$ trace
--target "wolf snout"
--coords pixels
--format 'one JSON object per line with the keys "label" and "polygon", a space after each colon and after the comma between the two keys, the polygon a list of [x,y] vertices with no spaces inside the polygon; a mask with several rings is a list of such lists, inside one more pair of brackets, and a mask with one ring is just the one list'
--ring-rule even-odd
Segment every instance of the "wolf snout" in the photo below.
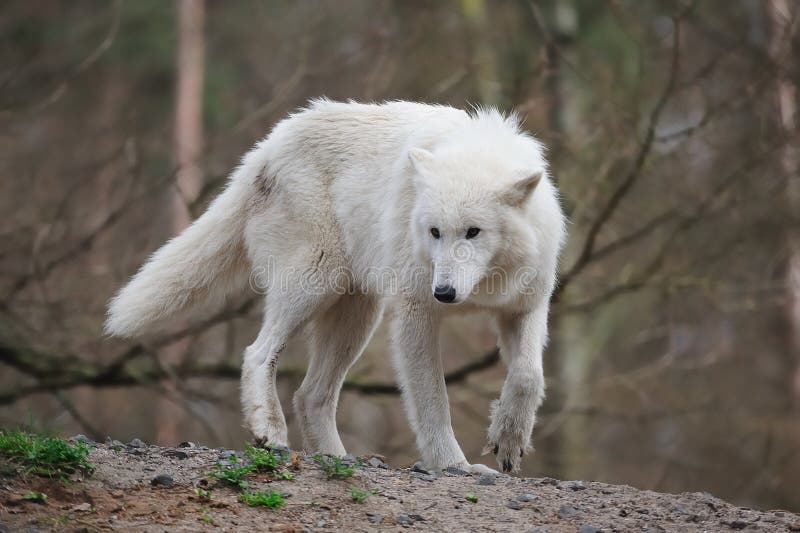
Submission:
{"label": "wolf snout", "polygon": [[448,284],[438,285],[434,288],[434,297],[439,301],[445,303],[451,303],[455,301],[456,295],[456,291],[453,286]]}

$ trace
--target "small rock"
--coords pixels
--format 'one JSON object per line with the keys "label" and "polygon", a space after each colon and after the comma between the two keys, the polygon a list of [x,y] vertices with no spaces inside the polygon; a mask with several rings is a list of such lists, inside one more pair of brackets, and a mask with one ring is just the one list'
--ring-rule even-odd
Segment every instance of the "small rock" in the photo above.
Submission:
{"label": "small rock", "polygon": [[192,448],[196,447],[195,443],[194,443],[190,441],[183,441],[177,445],[177,448]]}
{"label": "small rock", "polygon": [[527,531],[526,533],[547,533],[547,530],[543,527],[538,527]]}
{"label": "small rock", "polygon": [[690,512],[687,506],[683,504],[677,503],[672,508],[672,512],[685,515],[690,513]]}
{"label": "small rock", "polygon": [[173,485],[175,483],[171,475],[165,474],[160,474],[151,479],[151,485],[156,486],[164,486],[168,487]]}
{"label": "small rock", "polygon": [[127,448],[125,453],[136,456],[143,456],[147,454],[142,449],[136,448]]}
{"label": "small rock", "polygon": [[141,440],[137,438],[133,438],[127,445],[128,447],[133,448],[146,448],[147,446],[148,445]]}
{"label": "small rock", "polygon": [[110,493],[110,494],[113,498],[117,498],[118,499],[123,497],[124,496],[124,492],[121,490],[115,490]]}
{"label": "small rock", "polygon": [[84,435],[83,434],[79,434],[74,436],[73,436],[68,439],[69,442],[81,442],[90,446],[94,446],[97,444],[96,443]]}
{"label": "small rock", "polygon": [[353,465],[357,464],[357,460],[355,456],[351,454],[345,454],[347,455],[343,456],[341,460],[343,464],[349,465]]}
{"label": "small rock", "polygon": [[423,481],[429,482],[433,482],[436,478],[436,476],[431,474],[426,474],[418,472],[412,472],[411,474],[413,478],[419,479]]}
{"label": "small rock", "polygon": [[514,499],[519,502],[528,502],[536,500],[540,498],[537,495],[528,493],[524,493],[519,495]]}
{"label": "small rock", "polygon": [[227,467],[239,462],[243,458],[241,454],[233,450],[222,450],[219,454],[218,459],[218,463],[222,466]]}
{"label": "small rock", "polygon": [[291,455],[291,451],[288,447],[284,446],[271,446],[269,449],[283,461],[287,460]]}
{"label": "small rock", "polygon": [[369,521],[376,524],[380,524],[381,523],[383,519],[383,515],[379,514],[366,513]]}
{"label": "small rock", "polygon": [[748,523],[742,520],[732,520],[734,521],[726,522],[722,522],[723,524],[728,526],[732,529],[737,530],[745,529],[748,525]]}
{"label": "small rock", "polygon": [[566,505],[561,505],[558,511],[558,516],[563,519],[564,518],[570,518],[575,516],[579,514],[579,510],[574,507],[570,505],[564,504]]}
{"label": "small rock", "polygon": [[289,533],[294,533],[300,529],[297,526],[292,524],[275,524],[270,526],[270,531],[284,532]]}
{"label": "small rock", "polygon": [[720,500],[707,492],[701,492],[697,493],[693,493],[694,496],[697,496],[700,501],[708,506],[712,511],[718,511],[726,505],[722,500]]}
{"label": "small rock", "polygon": [[73,512],[89,512],[92,510],[92,506],[90,503],[86,502],[86,503],[79,504],[71,508],[72,513]]}
{"label": "small rock", "polygon": [[421,463],[417,462],[412,466],[411,471],[414,472],[425,474],[431,474],[431,472],[426,469],[422,467]]}
{"label": "small rock", "polygon": [[689,515],[686,519],[687,522],[698,523],[705,521],[708,518],[704,515],[698,514],[694,513],[694,514]]}
{"label": "small rock", "polygon": [[464,476],[470,475],[468,471],[455,467],[446,467],[445,472],[446,472],[453,475]]}
{"label": "small rock", "polygon": [[181,459],[186,459],[190,456],[186,452],[178,450],[167,450],[162,453],[163,456],[172,458]]}
{"label": "small rock", "polygon": [[585,484],[583,482],[579,481],[573,481],[566,483],[563,485],[566,489],[574,491],[579,491],[584,490],[587,488]]}
{"label": "small rock", "polygon": [[372,467],[376,468],[389,469],[389,465],[388,465],[383,461],[375,457],[371,457],[373,458],[368,459],[367,464]]}
{"label": "small rock", "polygon": [[407,527],[413,524],[413,522],[409,516],[405,514],[401,514],[397,516],[396,515],[395,519],[397,523],[398,524],[404,527]]}
{"label": "small rock", "polygon": [[514,510],[518,510],[523,509],[521,505],[518,501],[514,500],[510,500],[506,505],[507,508]]}
{"label": "small rock", "polygon": [[578,533],[602,533],[602,529],[599,528],[595,526],[589,525],[583,525],[578,529]]}
{"label": "small rock", "polygon": [[542,479],[538,482],[542,485],[550,485],[554,486],[558,485],[559,481],[555,479],[550,477],[546,477]]}
{"label": "small rock", "polygon": [[426,521],[425,520],[425,519],[422,515],[416,514],[409,514],[408,517],[414,522]]}
{"label": "small rock", "polygon": [[479,485],[496,485],[496,476],[492,474],[483,474],[478,477],[476,484]]}

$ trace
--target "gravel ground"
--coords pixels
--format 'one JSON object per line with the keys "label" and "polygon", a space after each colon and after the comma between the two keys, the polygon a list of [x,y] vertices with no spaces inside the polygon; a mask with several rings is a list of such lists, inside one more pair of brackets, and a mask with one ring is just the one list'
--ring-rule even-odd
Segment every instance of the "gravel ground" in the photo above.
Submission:
{"label": "gravel ground", "polygon": [[[293,481],[269,474],[248,475],[249,490],[275,490],[288,494],[281,508],[250,507],[239,501],[239,490],[221,485],[208,475],[218,461],[229,462],[233,452],[185,443],[175,449],[149,446],[136,439],[126,444],[113,441],[95,446],[89,458],[96,468],[92,476],[67,482],[33,477],[0,479],[0,531],[190,531],[209,530],[238,531],[395,531],[407,529],[430,531],[596,532],[601,531],[800,531],[800,516],[786,511],[762,511],[736,507],[706,493],[665,494],[603,483],[505,476],[469,476],[457,471],[435,474],[413,469],[390,469],[379,456],[360,457],[353,477],[329,480],[316,460],[302,454],[292,454],[280,471],[293,473]],[[45,503],[35,503],[22,497],[33,490],[49,495]],[[352,487],[370,494],[363,502],[353,501]],[[355,464],[355,458],[345,458]]]}

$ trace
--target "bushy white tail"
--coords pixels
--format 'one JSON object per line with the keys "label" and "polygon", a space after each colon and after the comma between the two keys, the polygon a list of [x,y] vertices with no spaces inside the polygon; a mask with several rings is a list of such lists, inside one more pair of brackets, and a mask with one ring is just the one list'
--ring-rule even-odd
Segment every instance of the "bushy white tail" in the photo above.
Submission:
{"label": "bushy white tail", "polygon": [[232,291],[240,289],[246,284],[250,269],[244,243],[244,228],[247,218],[247,202],[251,194],[250,179],[239,179],[235,177],[223,193],[214,200],[206,212],[179,235],[160,248],[131,280],[110,302],[105,327],[106,333],[124,337],[142,333],[155,323],[184,309],[221,300]]}

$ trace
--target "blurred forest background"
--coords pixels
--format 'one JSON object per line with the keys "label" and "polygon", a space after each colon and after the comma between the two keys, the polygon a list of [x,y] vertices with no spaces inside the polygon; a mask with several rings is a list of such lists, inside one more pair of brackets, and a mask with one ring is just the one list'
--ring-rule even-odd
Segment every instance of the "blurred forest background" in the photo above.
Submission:
{"label": "blurred forest background", "polygon": [[[260,316],[258,301],[248,293],[218,313],[171,325],[168,333],[127,343],[102,337],[104,304],[154,250],[201,212],[242,154],[278,120],[314,96],[371,101],[405,99],[464,106],[476,102],[520,111],[526,127],[545,141],[572,225],[551,320],[551,343],[545,359],[549,393],[534,434],[536,453],[525,460],[523,474],[607,481],[672,492],[705,490],[743,505],[800,510],[800,159],[797,110],[800,75],[800,3],[793,0],[541,0],[380,1],[18,0],[3,2],[0,17],[0,423],[127,440],[135,436],[170,446],[182,440],[239,448],[248,436],[241,427],[238,387],[240,354],[257,334]],[[383,328],[349,376],[338,413],[343,440],[352,453],[381,452],[394,466],[410,465],[418,456],[393,382]],[[448,323],[442,342],[456,433],[470,461],[481,462],[489,402],[498,395],[504,374],[486,319],[477,315]],[[306,346],[297,338],[281,362],[280,385],[294,446],[301,445],[289,401],[303,374]]]}

